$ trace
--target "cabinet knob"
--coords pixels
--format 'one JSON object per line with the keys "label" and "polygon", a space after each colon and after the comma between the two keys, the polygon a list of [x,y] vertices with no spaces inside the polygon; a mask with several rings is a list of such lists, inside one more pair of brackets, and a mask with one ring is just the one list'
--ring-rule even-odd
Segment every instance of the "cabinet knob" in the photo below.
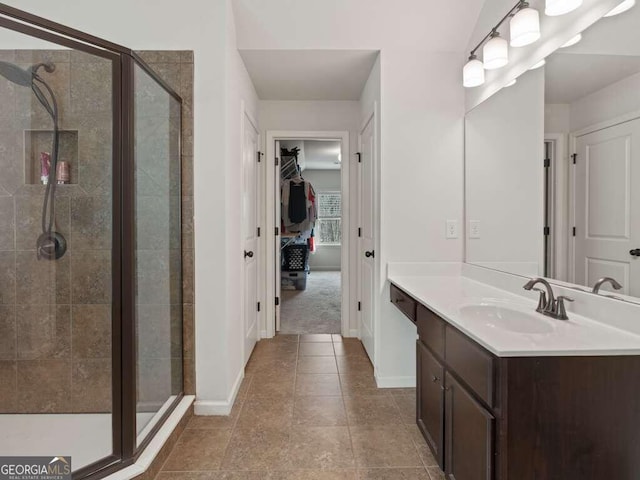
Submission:
{"label": "cabinet knob", "polygon": [[446,392],[449,391],[450,391],[450,387],[441,386],[441,389]]}
{"label": "cabinet knob", "polygon": [[438,383],[439,379],[438,377],[434,375],[432,378],[432,382],[436,383],[437,381]]}

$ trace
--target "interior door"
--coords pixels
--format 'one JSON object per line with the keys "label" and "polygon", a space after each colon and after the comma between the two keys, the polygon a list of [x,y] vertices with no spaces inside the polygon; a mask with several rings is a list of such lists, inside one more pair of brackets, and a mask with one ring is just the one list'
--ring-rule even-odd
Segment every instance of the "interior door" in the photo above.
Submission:
{"label": "interior door", "polygon": [[577,158],[575,166],[575,225],[574,270],[576,283],[591,286],[600,278],[606,276],[613,277],[623,285],[622,293],[640,297],[640,257],[633,251],[640,248],[640,161],[640,118],[579,137],[577,141]]}
{"label": "interior door", "polygon": [[243,132],[242,171],[243,179],[241,215],[242,223],[244,267],[243,276],[243,306],[245,349],[245,362],[249,359],[259,335],[258,322],[258,313],[260,309],[258,291],[259,264],[258,259],[259,216],[258,212],[258,199],[260,194],[259,175],[259,132],[249,117],[245,114],[243,118]]}
{"label": "interior door", "polygon": [[[281,288],[281,247],[280,236],[276,236],[275,253],[274,251],[275,259],[274,280],[276,301],[275,310],[275,330],[276,332],[280,331],[280,310]],[[275,212],[274,216],[278,230],[280,233],[281,217],[281,196],[280,173],[280,141],[276,140],[275,143],[276,167],[275,178]]]}
{"label": "interior door", "polygon": [[358,247],[358,286],[359,298],[358,327],[360,338],[370,358],[374,359],[374,341],[373,310],[375,278],[375,238],[374,207],[375,138],[375,115],[372,115],[362,130],[359,139],[360,147],[358,169],[358,192],[359,196],[358,207],[359,230]]}

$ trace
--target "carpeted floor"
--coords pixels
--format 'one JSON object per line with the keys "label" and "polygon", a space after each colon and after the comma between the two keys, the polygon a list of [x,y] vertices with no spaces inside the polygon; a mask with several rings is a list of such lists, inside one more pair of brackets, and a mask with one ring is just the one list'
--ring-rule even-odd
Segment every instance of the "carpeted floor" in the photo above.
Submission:
{"label": "carpeted floor", "polygon": [[339,271],[323,272],[312,272],[308,276],[306,291],[302,291],[282,289],[282,301],[280,313],[281,317],[281,325],[280,334],[327,333],[332,333],[336,334],[341,332],[341,280]]}

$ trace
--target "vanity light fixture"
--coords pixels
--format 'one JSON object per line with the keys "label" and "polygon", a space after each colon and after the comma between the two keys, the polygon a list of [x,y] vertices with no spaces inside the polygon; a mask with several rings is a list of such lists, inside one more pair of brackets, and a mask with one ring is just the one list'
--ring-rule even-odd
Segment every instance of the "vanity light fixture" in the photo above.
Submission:
{"label": "vanity light fixture", "polygon": [[559,48],[566,48],[574,45],[581,41],[582,37],[582,35],[583,34],[579,33]]}
{"label": "vanity light fixture", "polygon": [[546,64],[546,59],[542,59],[541,61],[535,64],[531,67],[530,66],[529,70],[534,70],[543,66]]}
{"label": "vanity light fixture", "polygon": [[[485,69],[490,70],[500,68],[508,63],[508,42],[500,37],[499,29],[509,18],[511,31],[511,46],[524,46],[532,43],[540,38],[540,27],[538,11],[529,7],[529,3],[524,0],[519,0],[488,34],[471,50],[469,59],[463,70],[463,87],[475,87],[483,84],[485,80]],[[483,46],[484,63],[477,58],[476,52]]]}
{"label": "vanity light fixture", "polygon": [[521,2],[517,11],[510,22],[510,30],[511,40],[510,45],[513,47],[522,47],[533,43],[541,37],[540,28],[539,14],[537,10],[530,8],[528,2]]}
{"label": "vanity light fixture", "polygon": [[494,30],[491,34],[491,39],[483,46],[483,58],[484,68],[488,70],[498,69],[504,66],[508,63],[508,43],[505,39],[501,38],[499,32]]}
{"label": "vanity light fixture", "polygon": [[635,6],[636,2],[636,0],[623,0],[618,6],[614,7],[611,11],[604,15],[604,17],[611,17],[625,12]]}
{"label": "vanity light fixture", "polygon": [[479,86],[483,84],[485,80],[485,74],[483,62],[477,59],[476,55],[472,54],[469,59],[463,70],[463,86],[468,88],[473,87]]}
{"label": "vanity light fixture", "polygon": [[566,14],[571,12],[578,8],[583,4],[583,0],[546,0],[545,7],[545,14],[548,16],[558,16]]}

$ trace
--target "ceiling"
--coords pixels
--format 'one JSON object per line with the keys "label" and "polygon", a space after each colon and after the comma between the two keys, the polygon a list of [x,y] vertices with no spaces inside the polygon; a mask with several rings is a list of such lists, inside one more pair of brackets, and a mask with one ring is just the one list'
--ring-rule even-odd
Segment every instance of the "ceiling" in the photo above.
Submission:
{"label": "ceiling", "polygon": [[341,142],[334,140],[295,140],[291,141],[280,141],[282,147],[290,149],[297,146],[300,150],[298,162],[302,170],[339,170],[341,166],[340,162],[341,148]]}
{"label": "ceiling", "polygon": [[587,95],[595,92],[625,78],[640,72],[640,5],[637,6],[625,13],[614,17],[602,18],[583,33],[583,39],[574,46],[558,50],[548,58],[545,68],[545,102],[550,103],[571,103]]}
{"label": "ceiling", "polygon": [[362,50],[240,50],[240,54],[261,100],[359,100],[363,89],[378,55],[378,51]]}

